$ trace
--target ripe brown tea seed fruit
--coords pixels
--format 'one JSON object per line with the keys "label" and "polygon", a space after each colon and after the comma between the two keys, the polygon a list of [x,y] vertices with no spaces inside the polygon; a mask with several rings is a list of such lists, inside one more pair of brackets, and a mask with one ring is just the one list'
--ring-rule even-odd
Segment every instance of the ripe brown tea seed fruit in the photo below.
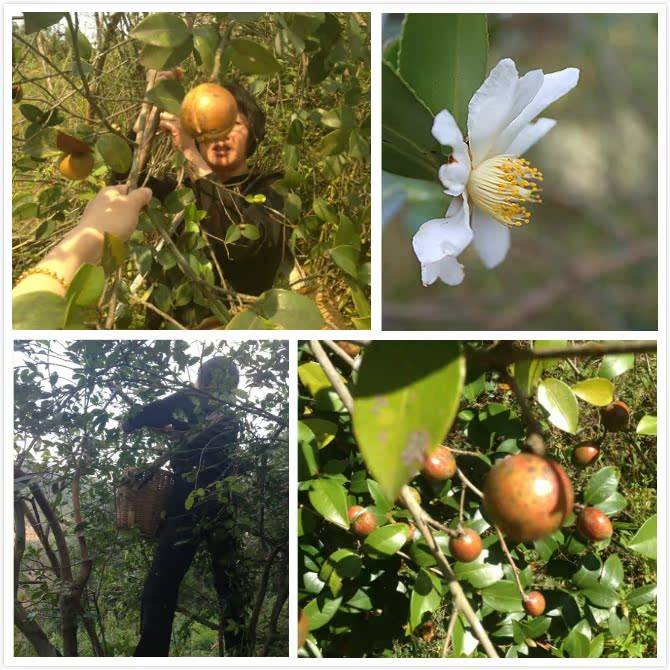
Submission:
{"label": "ripe brown tea seed fruit", "polygon": [[185,97],[182,103],[180,115],[181,124],[186,131],[199,142],[210,142],[225,138],[231,131],[236,121],[238,110],[236,100],[228,90],[216,84],[206,83],[193,88]]}
{"label": "ripe brown tea seed fruit", "polygon": [[552,460],[528,453],[520,453],[506,458],[495,465],[488,474],[484,486],[484,510],[491,521],[498,526],[503,533],[513,539],[523,542],[533,541],[549,535],[559,528],[571,512],[574,502],[574,493],[569,479],[559,464]]}
{"label": "ripe brown tea seed fruit", "polygon": [[351,523],[351,526],[354,533],[361,536],[366,536],[373,532],[377,527],[377,523],[376,518],[373,513],[367,511],[361,506],[356,505],[350,507],[348,510],[348,517]]}
{"label": "ripe brown tea seed fruit", "polygon": [[579,514],[577,518],[576,525],[578,531],[585,539],[593,541],[599,541],[607,539],[613,534],[613,527],[611,522],[607,516],[601,511],[596,508],[590,507],[585,507]]}
{"label": "ripe brown tea seed fruit", "polygon": [[93,153],[75,153],[66,155],[59,163],[59,170],[64,177],[71,180],[80,180],[85,178],[90,175],[93,169],[94,162]]}
{"label": "ripe brown tea seed fruit", "polygon": [[545,610],[546,603],[543,595],[537,591],[529,592],[523,602],[524,611],[528,614],[534,617],[540,616]]}
{"label": "ripe brown tea seed fruit", "polygon": [[23,92],[22,87],[18,84],[12,84],[12,103],[17,104],[22,100],[23,96]]}
{"label": "ripe brown tea seed fruit", "polygon": [[456,560],[463,562],[470,562],[475,560],[481,553],[483,546],[481,538],[473,529],[465,528],[462,534],[457,537],[452,537],[449,542],[449,548],[452,555]]}
{"label": "ripe brown tea seed fruit", "polygon": [[422,474],[429,479],[436,481],[441,481],[451,478],[457,471],[457,464],[452,452],[446,447],[440,445],[434,450],[425,456],[422,470]]}
{"label": "ripe brown tea seed fruit", "polygon": [[303,646],[307,637],[309,630],[309,622],[307,616],[301,611],[299,615],[298,630],[298,641],[299,647]]}
{"label": "ripe brown tea seed fruit", "polygon": [[603,409],[601,415],[603,425],[609,432],[618,432],[626,429],[628,426],[630,411],[627,405],[621,401],[617,401],[612,403]]}
{"label": "ripe brown tea seed fruit", "polygon": [[79,154],[92,153],[92,149],[89,145],[75,137],[59,131],[56,137],[56,145],[59,150],[66,154]]}
{"label": "ripe brown tea seed fruit", "polygon": [[575,467],[582,468],[586,467],[594,463],[597,459],[600,453],[600,449],[597,443],[593,442],[584,442],[579,445],[573,450],[572,457],[572,462]]}

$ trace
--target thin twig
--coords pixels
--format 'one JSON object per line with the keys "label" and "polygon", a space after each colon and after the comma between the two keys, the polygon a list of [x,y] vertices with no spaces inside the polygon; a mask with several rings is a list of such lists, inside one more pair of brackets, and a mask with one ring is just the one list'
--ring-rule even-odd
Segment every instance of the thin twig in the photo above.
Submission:
{"label": "thin twig", "polygon": [[510,375],[504,367],[500,372],[501,379],[509,385],[517,400],[520,406],[523,420],[526,425],[527,430],[526,437],[526,445],[531,452],[539,456],[545,456],[547,449],[541,424],[534,414],[526,397],[521,390],[514,376]]}
{"label": "thin twig", "polygon": [[352,395],[318,340],[310,340],[309,346],[317,361],[321,366],[328,379],[350,414],[352,414],[354,409],[354,403]]}
{"label": "thin twig", "polygon": [[333,341],[329,340],[324,340],[324,344],[327,346],[335,353],[354,370],[358,369],[357,361],[355,360]]}
{"label": "thin twig", "polygon": [[458,607],[454,606],[451,614],[447,630],[442,653],[442,659],[447,657],[457,618],[459,611]]}
{"label": "thin twig", "polygon": [[459,477],[464,485],[471,489],[475,494],[481,498],[484,498],[483,494],[467,477],[462,471],[461,469],[458,469],[458,473]]}
{"label": "thin twig", "polygon": [[514,578],[522,600],[525,600],[526,595],[520,580],[517,567],[510,552],[502,533],[498,527],[494,526],[504,553],[512,569]]}

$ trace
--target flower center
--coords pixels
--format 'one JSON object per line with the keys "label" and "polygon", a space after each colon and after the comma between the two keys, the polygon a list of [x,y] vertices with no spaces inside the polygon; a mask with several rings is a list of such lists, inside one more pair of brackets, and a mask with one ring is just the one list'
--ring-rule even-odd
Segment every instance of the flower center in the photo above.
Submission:
{"label": "flower center", "polygon": [[543,175],[526,160],[514,155],[500,155],[484,161],[471,172],[467,186],[468,193],[477,207],[506,226],[520,226],[530,222],[530,212],[521,204],[527,202],[542,202],[539,194],[541,189],[536,182],[542,182]]}

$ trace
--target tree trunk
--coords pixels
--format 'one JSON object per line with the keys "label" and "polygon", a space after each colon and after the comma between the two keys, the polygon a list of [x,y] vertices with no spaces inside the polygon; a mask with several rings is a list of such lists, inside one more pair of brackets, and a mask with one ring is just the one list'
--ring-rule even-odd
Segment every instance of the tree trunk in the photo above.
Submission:
{"label": "tree trunk", "polygon": [[278,545],[266,558],[261,579],[256,596],[253,610],[248,629],[249,651],[255,656],[255,647],[258,621],[260,613],[266,594],[272,565],[277,555],[282,550],[282,545]]}
{"label": "tree trunk", "polygon": [[34,621],[30,621],[27,617],[22,605],[15,600],[14,607],[14,621],[15,625],[33,647],[39,656],[44,657],[56,657],[61,656],[60,652],[53,646],[40,626]]}

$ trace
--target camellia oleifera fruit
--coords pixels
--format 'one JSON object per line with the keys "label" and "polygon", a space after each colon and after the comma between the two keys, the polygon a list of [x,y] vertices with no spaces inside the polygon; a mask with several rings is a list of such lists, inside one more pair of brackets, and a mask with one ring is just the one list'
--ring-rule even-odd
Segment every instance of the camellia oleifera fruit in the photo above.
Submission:
{"label": "camellia oleifera fruit", "polygon": [[354,533],[360,536],[366,536],[373,532],[377,527],[377,523],[375,515],[359,505],[355,505],[348,508],[348,517]]}
{"label": "camellia oleifera fruit", "polygon": [[498,526],[505,535],[517,541],[525,542],[537,540],[554,532],[562,525],[572,510],[574,502],[573,488],[568,477],[560,465],[550,459],[527,453],[520,453],[506,458],[495,465],[488,474],[483,489],[483,503],[485,512],[491,521]]}
{"label": "camellia oleifera fruit", "polygon": [[593,464],[599,456],[600,452],[600,446],[595,442],[588,441],[580,444],[573,450],[572,457],[572,462],[575,467],[579,468],[583,468]]}
{"label": "camellia oleifera fruit", "polygon": [[576,526],[579,533],[588,540],[595,541],[601,541],[607,539],[613,535],[613,527],[611,522],[607,516],[601,511],[596,508],[590,507],[585,507],[577,516]]}
{"label": "camellia oleifera fruit", "polygon": [[94,162],[93,154],[90,152],[85,153],[78,153],[68,154],[63,157],[59,164],[59,170],[65,178],[76,181],[83,179],[89,176],[93,170]]}
{"label": "camellia oleifera fruit", "polygon": [[475,560],[481,553],[483,546],[481,538],[477,532],[472,529],[465,528],[459,536],[450,538],[449,545],[450,552],[455,559],[461,562],[470,562]]}
{"label": "camellia oleifera fruit", "polygon": [[23,96],[23,92],[22,88],[20,84],[12,84],[12,103],[17,104],[22,100]]}
{"label": "camellia oleifera fruit", "polygon": [[603,409],[601,414],[603,426],[610,432],[617,432],[625,430],[628,426],[630,411],[626,403],[619,401],[615,401]]}
{"label": "camellia oleifera fruit", "polygon": [[545,610],[546,604],[544,596],[539,591],[535,591],[528,593],[523,601],[523,607],[525,612],[531,616],[536,617],[542,615]]}
{"label": "camellia oleifera fruit", "polygon": [[457,471],[456,459],[450,449],[440,445],[425,457],[421,472],[426,478],[436,481],[440,481],[452,478]]}
{"label": "camellia oleifera fruit", "polygon": [[235,123],[238,112],[236,100],[228,90],[214,83],[207,83],[197,86],[188,92],[181,105],[180,118],[183,128],[199,142],[211,142],[225,138],[231,131]]}

